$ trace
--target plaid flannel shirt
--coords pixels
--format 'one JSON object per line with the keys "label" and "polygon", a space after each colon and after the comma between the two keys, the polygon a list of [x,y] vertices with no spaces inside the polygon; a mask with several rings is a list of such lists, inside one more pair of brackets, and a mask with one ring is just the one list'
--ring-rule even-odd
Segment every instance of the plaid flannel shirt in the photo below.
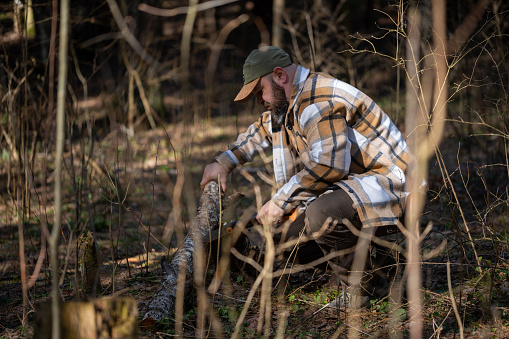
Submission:
{"label": "plaid flannel shirt", "polygon": [[282,128],[272,128],[270,111],[266,112],[231,144],[228,151],[221,154],[216,160],[230,172],[235,166],[251,161],[256,154],[272,147],[274,174],[278,189],[272,200],[287,213],[299,206],[305,206],[332,187],[344,189],[352,199],[364,227],[393,225],[403,212],[407,195],[405,172],[411,160],[409,149],[400,132],[391,120],[373,100],[357,89],[324,73],[315,73],[299,65],[293,82],[291,104]]}

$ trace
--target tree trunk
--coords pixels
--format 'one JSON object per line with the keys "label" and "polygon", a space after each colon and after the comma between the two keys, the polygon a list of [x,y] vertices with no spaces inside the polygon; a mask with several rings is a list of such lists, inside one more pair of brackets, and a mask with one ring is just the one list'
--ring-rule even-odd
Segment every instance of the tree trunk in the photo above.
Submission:
{"label": "tree trunk", "polygon": [[[136,300],[128,298],[118,298],[116,299],[103,299],[86,302],[66,302],[60,305],[60,330],[61,338],[72,339],[119,338],[138,338],[138,312]],[[34,332],[34,339],[44,339],[52,337],[52,321],[51,302],[45,302],[38,305],[37,310]]]}
{"label": "tree trunk", "polygon": [[460,25],[458,26],[453,35],[448,41],[446,52],[447,55],[450,55],[454,53],[458,53],[460,49],[468,40],[481,20],[491,0],[479,0],[464,19]]}
{"label": "tree trunk", "polygon": [[282,21],[283,13],[285,5],[285,0],[274,0],[273,5],[273,14],[272,37],[272,46],[282,47],[283,33],[282,25]]}

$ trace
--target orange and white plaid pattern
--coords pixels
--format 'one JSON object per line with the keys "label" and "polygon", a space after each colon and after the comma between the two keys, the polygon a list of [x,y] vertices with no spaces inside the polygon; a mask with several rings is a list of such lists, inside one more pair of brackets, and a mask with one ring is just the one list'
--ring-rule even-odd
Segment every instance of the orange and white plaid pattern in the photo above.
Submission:
{"label": "orange and white plaid pattern", "polygon": [[394,225],[397,218],[402,215],[407,195],[405,173],[412,158],[407,145],[400,132],[391,120],[373,100],[357,89],[324,73],[315,73],[299,65],[293,84],[291,104],[283,128],[272,128],[270,112],[264,112],[257,121],[250,126],[217,160],[221,165],[231,171],[237,165],[251,161],[258,152],[272,149],[273,155],[274,175],[279,189],[272,199],[287,213],[296,207],[306,205],[331,188],[339,188],[345,190],[351,197],[365,227],[388,225]]}

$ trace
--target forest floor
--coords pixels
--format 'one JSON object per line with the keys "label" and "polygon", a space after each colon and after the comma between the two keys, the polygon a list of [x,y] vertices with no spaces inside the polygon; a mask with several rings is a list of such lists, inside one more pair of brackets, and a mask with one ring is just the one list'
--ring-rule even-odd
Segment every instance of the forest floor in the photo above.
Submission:
{"label": "forest floor", "polygon": [[[152,294],[157,290],[162,273],[159,262],[161,256],[173,254],[178,242],[174,234],[186,226],[179,223],[174,202],[182,203],[181,215],[188,225],[196,212],[196,199],[200,196],[199,182],[204,167],[218,150],[223,150],[257,116],[219,117],[200,124],[172,125],[131,135],[115,129],[95,144],[88,167],[92,174],[86,192],[81,172],[83,159],[87,159],[92,145],[75,142],[72,150],[66,147],[63,209],[64,213],[59,254],[61,266],[61,295],[64,300],[76,300],[75,276],[79,267],[76,258],[76,232],[90,226],[89,212],[93,217],[101,260],[101,297],[114,295],[135,298],[138,302],[142,313]],[[423,256],[422,275],[422,305],[423,338],[459,338],[459,330],[448,285],[447,262],[451,269],[451,286],[466,338],[509,338],[509,233],[506,229],[509,218],[507,203],[486,202],[487,207],[477,206],[471,201],[486,200],[482,183],[478,198],[466,186],[458,185],[458,198],[466,216],[469,228],[465,227],[453,198],[444,187],[439,168],[431,162],[429,199],[422,220],[422,231],[430,223],[431,229],[421,243]],[[406,295],[397,306],[385,300],[374,300],[370,307],[358,312],[322,308],[340,292],[331,279],[331,272],[326,265],[274,279],[272,297],[272,335],[276,335],[280,323],[287,323],[282,332],[285,338],[328,338],[336,334],[340,337],[393,338],[408,337],[412,321]],[[12,195],[1,186],[3,199],[0,214],[0,338],[13,338],[31,334],[35,310],[38,303],[49,299],[51,282],[46,251],[42,251],[43,225],[52,228],[53,206],[43,201],[53,201],[52,155],[36,152],[30,194],[30,214],[23,226],[26,271],[30,278],[40,255],[45,259],[35,285],[28,291],[27,326],[22,328],[23,309],[20,273],[18,219]],[[254,270],[233,265],[217,293],[210,296],[216,314],[221,322],[225,338],[231,335],[255,279]],[[247,211],[256,212],[256,199],[249,181],[236,171],[229,184],[229,189],[241,192],[246,196],[227,217],[233,220]],[[259,292],[254,296],[242,326],[241,337],[259,337]],[[191,296],[184,311],[184,337],[194,337],[196,330],[196,298]],[[143,338],[164,338],[172,336],[175,324],[168,318],[155,329],[141,332]],[[248,166],[248,172],[260,182],[263,199],[270,197],[271,186],[258,177],[257,172],[268,172],[261,159]],[[459,166],[454,163],[457,154],[451,146],[451,169]],[[207,275],[209,283],[216,268],[212,260]],[[405,239],[399,236],[400,245],[405,246]],[[446,246],[432,254],[446,240]],[[84,196],[89,197],[90,209]],[[147,237],[149,230],[155,237]],[[70,179],[74,174],[76,185]]]}

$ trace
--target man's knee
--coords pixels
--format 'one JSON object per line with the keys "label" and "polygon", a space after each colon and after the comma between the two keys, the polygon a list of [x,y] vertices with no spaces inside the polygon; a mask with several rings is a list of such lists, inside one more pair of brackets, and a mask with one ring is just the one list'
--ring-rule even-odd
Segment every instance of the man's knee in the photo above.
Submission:
{"label": "man's knee", "polygon": [[353,206],[352,200],[347,196],[345,192],[341,191],[341,192],[335,192],[321,196],[308,206],[306,210],[307,227],[307,231],[312,233],[318,231],[327,223],[332,223],[335,221],[340,224],[344,224],[342,219],[347,219],[357,227],[358,219],[357,211]]}
{"label": "man's knee", "polygon": [[315,203],[311,203],[307,208],[306,211],[306,229],[309,233],[313,233],[319,231],[321,227],[326,220],[326,214],[324,214],[322,209]]}

